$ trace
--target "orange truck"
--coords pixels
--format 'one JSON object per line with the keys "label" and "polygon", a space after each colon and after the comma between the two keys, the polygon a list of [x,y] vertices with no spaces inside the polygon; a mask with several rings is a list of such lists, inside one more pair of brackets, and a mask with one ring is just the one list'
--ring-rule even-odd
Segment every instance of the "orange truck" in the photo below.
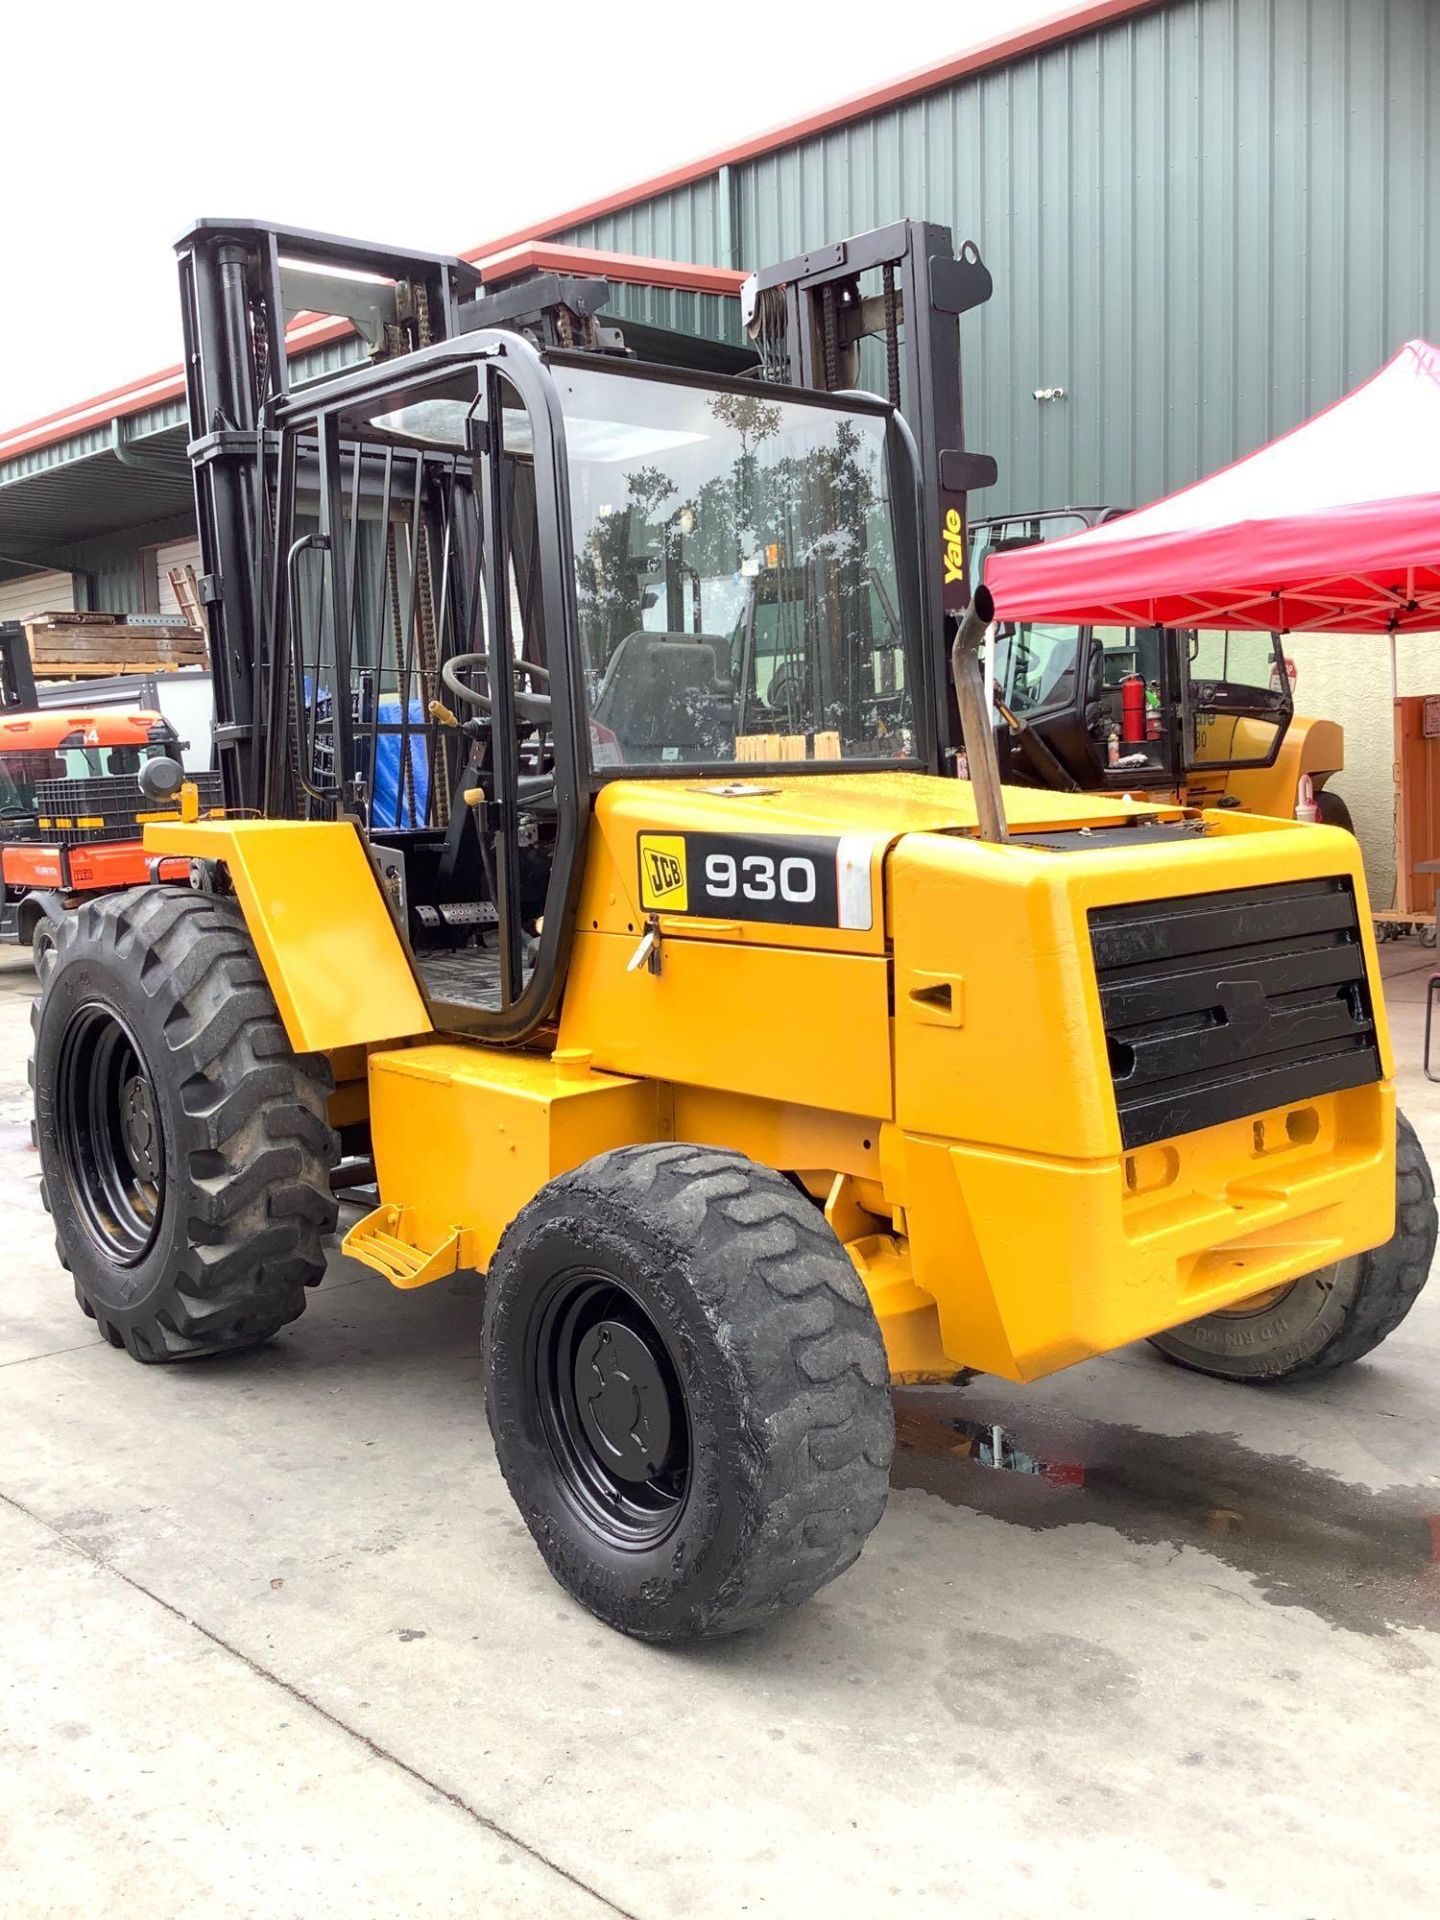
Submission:
{"label": "orange truck", "polygon": [[146,760],[166,755],[179,759],[181,742],[159,712],[68,709],[0,713],[0,940],[31,946],[41,976],[53,954],[55,929],[66,911],[99,893],[147,883],[156,878],[185,879],[187,862],[166,862],[175,872],[156,872],[142,845],[144,820],[158,817],[141,792],[136,776]]}

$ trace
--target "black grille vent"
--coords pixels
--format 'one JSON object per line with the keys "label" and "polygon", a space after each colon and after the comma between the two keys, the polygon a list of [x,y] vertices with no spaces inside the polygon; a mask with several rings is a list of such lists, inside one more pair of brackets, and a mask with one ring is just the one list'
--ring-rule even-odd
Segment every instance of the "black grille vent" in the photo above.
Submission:
{"label": "black grille vent", "polygon": [[1127,1149],[1243,1116],[1378,1080],[1380,1065],[1353,888],[1348,878],[1331,878],[1095,909],[1088,918],[1122,1138]]}

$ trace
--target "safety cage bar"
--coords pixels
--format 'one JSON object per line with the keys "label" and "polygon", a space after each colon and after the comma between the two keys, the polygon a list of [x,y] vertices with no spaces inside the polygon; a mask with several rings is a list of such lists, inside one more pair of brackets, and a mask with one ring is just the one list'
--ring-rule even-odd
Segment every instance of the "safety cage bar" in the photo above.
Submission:
{"label": "safety cage bar", "polygon": [[[196,496],[215,674],[216,747],[228,810],[294,818],[354,817],[365,834],[438,1019],[518,1038],[549,1017],[557,1003],[589,809],[579,803],[588,770],[562,418],[551,365],[624,363],[646,379],[728,386],[737,350],[716,346],[720,368],[697,370],[693,340],[666,366],[636,366],[619,334],[598,324],[606,283],[550,274],[488,294],[466,263],[247,222],[202,222],[178,243]],[[958,311],[988,294],[988,277],[971,252],[938,294],[939,325],[906,325],[906,364],[926,443],[948,482],[984,484],[983,466],[941,446],[951,408],[958,442]],[[907,423],[889,408],[885,444],[903,539],[900,585],[908,634],[916,605],[938,620],[936,528],[920,528],[921,473]],[[888,357],[897,358],[899,311],[930,314],[932,274],[949,234],[908,222],[851,245],[857,272],[900,252],[900,287],[884,302]],[[285,318],[300,309],[348,316],[374,355],[373,363],[294,386],[286,353]],[[473,399],[463,448],[376,426],[374,419],[457,379]],[[918,650],[914,707],[923,764],[938,764],[945,703],[928,642]],[[499,459],[502,393],[517,394],[532,423],[531,462]],[[457,710],[454,663],[469,656],[490,717]],[[476,939],[491,942],[495,963],[478,996],[465,973]],[[476,674],[473,657],[508,658],[518,636],[516,676]],[[817,271],[793,262],[799,280],[831,287],[844,261],[828,257]],[[847,319],[847,338],[875,330],[862,302]],[[695,775],[694,764],[644,768],[645,777]],[[833,394],[834,405],[886,408],[875,397]],[[803,771],[803,763],[749,763],[747,773]],[[924,589],[907,562],[924,547]],[[927,340],[938,381],[919,355]]]}

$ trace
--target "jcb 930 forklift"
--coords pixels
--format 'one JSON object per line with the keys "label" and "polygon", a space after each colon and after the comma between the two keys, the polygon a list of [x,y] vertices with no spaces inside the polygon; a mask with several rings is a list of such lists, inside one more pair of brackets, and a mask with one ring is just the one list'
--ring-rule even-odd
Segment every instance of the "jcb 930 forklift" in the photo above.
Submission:
{"label": "jcb 930 forklift", "polygon": [[[1235,1380],[1289,1380],[1356,1359],[1397,1325],[1426,1278],[1436,1227],[1427,1167],[1396,1102],[1356,844],[1328,829],[1121,798],[1000,789],[976,662],[987,597],[967,612],[965,490],[988,470],[961,435],[958,315],[989,291],[983,266],[940,229],[905,223],[758,276],[749,349],[605,324],[604,284],[549,273],[486,289],[464,264],[233,222],[199,224],[180,244],[187,378],[226,816],[147,828],[152,852],[189,861],[190,887],[141,887],[71,916],[37,1010],[33,1076],[45,1192],[80,1303],[109,1341],[148,1363],[239,1351],[295,1319],[323,1272],[336,1186],[372,1164],[375,1199],[343,1245],[401,1290],[483,1269],[486,1404],[502,1473],[557,1580],[609,1624],[656,1642],[719,1635],[803,1600],[853,1561],[884,1508],[893,1438],[889,1383],[950,1381],[976,1368],[1024,1381],[1147,1336],[1180,1363]],[[287,308],[330,301],[373,344],[373,361],[292,392],[282,338]],[[861,338],[882,347],[889,397],[847,390]],[[959,711],[971,779],[954,778]]]}

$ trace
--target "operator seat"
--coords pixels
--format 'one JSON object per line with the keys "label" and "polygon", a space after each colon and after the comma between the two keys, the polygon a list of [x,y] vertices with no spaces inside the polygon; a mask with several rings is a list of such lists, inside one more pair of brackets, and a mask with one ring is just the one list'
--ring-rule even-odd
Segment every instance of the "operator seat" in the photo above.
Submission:
{"label": "operator seat", "polygon": [[635,631],[623,638],[610,660],[591,712],[595,722],[615,735],[625,763],[730,759],[734,752],[734,691],[729,669],[729,643],[719,635]]}

